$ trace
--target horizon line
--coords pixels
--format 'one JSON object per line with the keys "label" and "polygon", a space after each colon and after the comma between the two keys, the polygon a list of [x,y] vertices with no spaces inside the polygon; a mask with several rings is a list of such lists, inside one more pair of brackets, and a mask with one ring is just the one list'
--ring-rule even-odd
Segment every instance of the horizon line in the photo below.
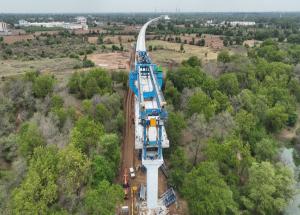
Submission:
{"label": "horizon line", "polygon": [[178,12],[172,11],[163,11],[159,12],[149,11],[123,11],[115,12],[117,11],[111,12],[103,12],[105,11],[99,12],[52,12],[0,12],[0,14],[134,14],[132,13],[139,14],[175,14],[194,13],[300,13],[300,10],[295,11],[289,10],[285,11],[182,11]]}

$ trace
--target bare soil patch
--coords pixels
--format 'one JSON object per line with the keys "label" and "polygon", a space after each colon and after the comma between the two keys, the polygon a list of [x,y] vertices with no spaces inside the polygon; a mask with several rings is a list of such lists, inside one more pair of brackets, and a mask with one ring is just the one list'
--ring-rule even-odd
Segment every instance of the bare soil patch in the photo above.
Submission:
{"label": "bare soil patch", "polygon": [[124,69],[129,70],[129,68],[130,60],[129,62],[130,57],[130,53],[128,52],[112,52],[110,53],[97,53],[89,55],[88,54],[88,59],[94,62],[96,66],[111,70],[115,70]]}

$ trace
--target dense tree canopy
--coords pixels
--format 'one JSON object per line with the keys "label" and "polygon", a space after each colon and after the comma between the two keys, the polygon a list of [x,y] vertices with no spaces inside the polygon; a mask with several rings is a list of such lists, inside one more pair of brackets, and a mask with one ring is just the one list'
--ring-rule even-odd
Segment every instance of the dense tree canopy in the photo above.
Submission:
{"label": "dense tree canopy", "polygon": [[290,170],[286,168],[279,164],[275,166],[268,162],[263,162],[261,163],[253,163],[249,171],[249,181],[246,187],[247,196],[244,196],[242,199],[244,206],[248,209],[254,214],[279,214],[281,211],[287,204],[293,193],[293,189],[292,187],[294,180]]}
{"label": "dense tree canopy", "polygon": [[[193,67],[185,61],[179,68],[168,72],[165,91],[167,100],[173,105],[169,112],[169,120],[167,124],[167,130],[169,138],[173,142],[171,155],[169,159],[170,165],[169,181],[188,202],[190,214],[280,214],[293,195],[293,176],[287,167],[275,163],[278,162],[279,145],[274,134],[279,133],[283,128],[295,126],[298,118],[297,109],[297,103],[300,94],[299,81],[293,70],[291,63],[298,61],[291,53],[297,56],[296,48],[282,50],[278,43],[272,40],[267,40],[259,47],[249,48],[249,58],[234,55],[230,56],[228,52],[219,54],[218,61],[222,63],[221,74],[215,78],[205,74],[199,66]],[[185,126],[180,122],[186,120]],[[204,197],[198,193],[205,193]]]}
{"label": "dense tree canopy", "polygon": [[232,192],[225,182],[222,178],[219,172],[217,167],[214,163],[208,162],[204,162],[190,172],[186,177],[183,186],[183,192],[186,199],[188,200],[190,213],[191,215],[202,214],[214,215],[215,214],[237,214],[237,205],[234,201]]}
{"label": "dense tree canopy", "polygon": [[88,214],[99,215],[114,215],[115,213],[116,206],[117,204],[122,202],[123,198],[123,191],[120,185],[111,185],[105,180],[104,180],[99,183],[97,187],[93,189],[89,189],[87,192],[85,200],[85,206],[88,213]]}

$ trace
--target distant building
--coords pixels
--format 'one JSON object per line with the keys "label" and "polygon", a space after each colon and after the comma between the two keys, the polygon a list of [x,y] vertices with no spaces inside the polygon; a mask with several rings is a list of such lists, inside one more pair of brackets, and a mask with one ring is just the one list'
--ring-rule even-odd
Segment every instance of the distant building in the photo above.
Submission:
{"label": "distant building", "polygon": [[229,24],[231,26],[255,26],[256,24],[256,22],[244,21],[234,21],[228,22],[224,21],[220,24],[222,25],[226,25]]}
{"label": "distant building", "polygon": [[80,16],[75,18],[77,23],[80,24],[87,24],[87,19],[84,17]]}
{"label": "distant building", "polygon": [[8,30],[8,26],[7,23],[3,22],[0,22],[0,35],[9,35],[12,33]]}
{"label": "distant building", "polygon": [[75,30],[79,29],[86,30],[88,29],[88,25],[86,23],[87,21],[85,17],[77,17],[76,19],[76,23],[58,22],[29,22],[25,20],[19,20],[19,22],[18,26],[23,27],[28,27],[32,26],[36,27],[55,28],[55,27],[67,29],[71,30]]}
{"label": "distant building", "polygon": [[0,22],[0,32],[7,32],[8,31],[7,26],[8,25],[4,22]]}

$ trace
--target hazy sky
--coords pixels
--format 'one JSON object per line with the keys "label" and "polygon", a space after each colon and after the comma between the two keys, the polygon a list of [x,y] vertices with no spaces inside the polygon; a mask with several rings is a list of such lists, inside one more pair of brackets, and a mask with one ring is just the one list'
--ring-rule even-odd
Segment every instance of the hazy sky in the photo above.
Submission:
{"label": "hazy sky", "polygon": [[300,11],[300,0],[0,0],[0,13],[21,12],[25,13],[54,12],[128,12],[175,12],[176,8],[179,8],[181,12],[224,12],[240,11],[244,12],[253,11]]}

